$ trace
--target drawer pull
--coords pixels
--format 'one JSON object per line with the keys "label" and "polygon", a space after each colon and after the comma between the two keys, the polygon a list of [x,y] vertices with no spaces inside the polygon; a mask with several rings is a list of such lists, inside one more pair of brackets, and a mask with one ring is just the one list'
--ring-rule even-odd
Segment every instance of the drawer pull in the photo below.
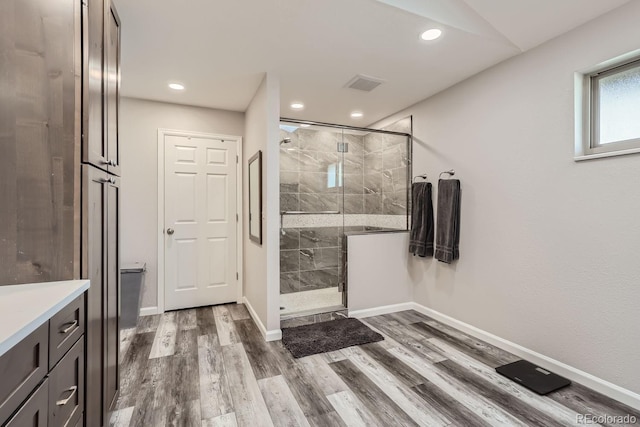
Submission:
{"label": "drawer pull", "polygon": [[56,405],[59,406],[63,406],[67,404],[72,398],[75,394],[77,390],[78,386],[73,386],[68,389],[63,392],[63,393],[70,392],[72,393],[65,399],[60,400],[56,401]]}
{"label": "drawer pull", "polygon": [[73,321],[64,325],[69,325],[65,328],[60,330],[60,331],[62,334],[66,334],[76,327],[78,325],[78,321],[76,320]]}

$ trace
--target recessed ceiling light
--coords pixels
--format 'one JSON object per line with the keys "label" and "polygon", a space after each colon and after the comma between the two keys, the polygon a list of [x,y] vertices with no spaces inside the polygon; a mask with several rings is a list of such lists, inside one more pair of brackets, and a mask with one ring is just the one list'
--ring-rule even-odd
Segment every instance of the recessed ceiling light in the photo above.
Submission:
{"label": "recessed ceiling light", "polygon": [[439,29],[430,29],[422,33],[420,37],[422,40],[429,41],[437,39],[442,35],[442,31]]}
{"label": "recessed ceiling light", "polygon": [[311,126],[308,124],[300,124],[300,128],[301,127],[305,128]]}
{"label": "recessed ceiling light", "polygon": [[296,110],[300,110],[304,108],[304,104],[300,102],[295,102],[290,105],[292,109]]}
{"label": "recessed ceiling light", "polygon": [[181,91],[185,89],[185,87],[183,84],[177,83],[171,83],[167,86],[169,86],[169,88],[174,90]]}
{"label": "recessed ceiling light", "polygon": [[356,112],[352,112],[351,115],[352,118],[361,118],[363,117],[363,113],[358,111],[354,111]]}

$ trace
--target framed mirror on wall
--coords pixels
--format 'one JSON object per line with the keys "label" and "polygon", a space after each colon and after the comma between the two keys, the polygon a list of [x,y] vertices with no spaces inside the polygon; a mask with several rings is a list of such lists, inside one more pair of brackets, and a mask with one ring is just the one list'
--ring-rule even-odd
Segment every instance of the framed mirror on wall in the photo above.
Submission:
{"label": "framed mirror on wall", "polygon": [[260,149],[255,155],[250,158],[248,162],[249,188],[249,235],[251,240],[262,246],[262,152]]}

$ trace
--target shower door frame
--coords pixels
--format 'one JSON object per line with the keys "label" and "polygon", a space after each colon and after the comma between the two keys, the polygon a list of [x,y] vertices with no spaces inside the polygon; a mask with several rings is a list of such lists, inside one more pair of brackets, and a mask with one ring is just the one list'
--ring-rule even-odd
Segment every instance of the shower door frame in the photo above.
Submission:
{"label": "shower door frame", "polygon": [[[406,133],[386,130],[329,123],[280,117],[280,124],[282,122],[300,125],[318,126],[332,128],[365,132],[370,132],[400,136],[407,137],[407,151],[408,155],[407,164],[407,199],[406,230],[409,230],[409,226],[411,191],[411,184],[413,173],[413,117],[409,116],[411,124],[411,133]],[[345,309],[348,309],[348,288],[347,271],[348,265],[346,259],[342,259],[343,264],[342,269],[344,277],[344,281],[342,293],[342,302]],[[344,232],[344,212],[342,212],[343,218],[342,246],[344,257],[346,257],[348,252],[347,243],[347,237]],[[344,141],[344,133],[343,135],[343,143]]]}

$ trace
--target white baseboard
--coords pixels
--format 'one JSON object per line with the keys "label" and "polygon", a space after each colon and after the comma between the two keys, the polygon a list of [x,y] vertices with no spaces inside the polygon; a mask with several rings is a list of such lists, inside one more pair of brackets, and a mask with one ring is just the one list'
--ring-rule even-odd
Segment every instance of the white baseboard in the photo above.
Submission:
{"label": "white baseboard", "polygon": [[442,323],[459,330],[531,362],[557,374],[576,382],[636,409],[640,410],[640,394],[631,391],[544,355],[507,340],[429,308],[413,302],[413,309]]}
{"label": "white baseboard", "polygon": [[282,339],[282,333],[281,328],[277,330],[267,331],[265,338],[265,341],[269,342],[272,341],[278,341]]}
{"label": "white baseboard", "polygon": [[358,318],[363,318],[386,314],[402,311],[414,309],[416,303],[410,302],[408,303],[403,303],[366,309],[351,311],[353,310],[348,310],[349,317]]}
{"label": "white baseboard", "polygon": [[145,307],[140,309],[140,316],[147,316],[152,315],[159,314],[159,311],[157,306],[153,306],[155,307]]}
{"label": "white baseboard", "polygon": [[254,322],[267,342],[281,340],[282,338],[282,333],[281,329],[274,330],[268,331],[246,297],[244,297],[243,302],[247,308]]}

